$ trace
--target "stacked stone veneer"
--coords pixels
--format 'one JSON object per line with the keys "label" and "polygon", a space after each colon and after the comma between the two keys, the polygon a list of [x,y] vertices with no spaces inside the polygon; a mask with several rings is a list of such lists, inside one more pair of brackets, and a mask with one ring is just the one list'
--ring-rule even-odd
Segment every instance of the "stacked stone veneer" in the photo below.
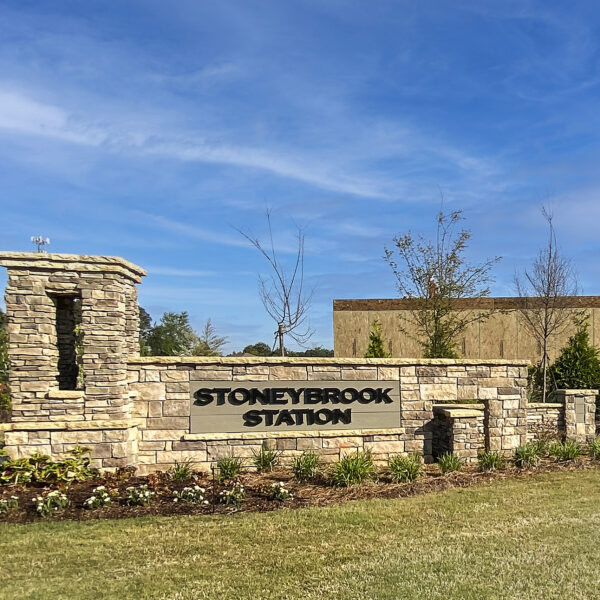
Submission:
{"label": "stacked stone veneer", "polygon": [[469,405],[434,405],[434,416],[432,428],[434,433],[433,440],[433,455],[435,459],[448,452],[455,454],[467,462],[474,462],[477,458],[479,452],[485,449],[484,420],[484,404],[471,404]]}
{"label": "stacked stone veneer", "polygon": [[[103,445],[95,450],[104,457],[106,466],[135,461],[135,450],[129,423],[133,404],[127,382],[127,358],[138,350],[138,308],[136,287],[145,271],[122,258],[57,254],[2,252],[0,256],[0,264],[8,269],[8,283],[5,296],[11,366],[9,383],[12,397],[12,430],[6,433],[6,446],[18,446],[20,452],[27,452],[27,445],[37,446],[37,450],[59,452],[75,438],[83,442],[89,437],[90,443],[107,444],[118,438],[117,444],[128,444],[130,450],[124,457],[122,446],[116,445],[110,453]],[[73,325],[72,308],[75,297],[81,301],[81,327],[83,334],[83,361],[84,388],[76,390],[77,369],[74,363],[74,337],[67,332]],[[66,423],[79,423],[78,434],[63,431]],[[103,430],[108,420],[112,433],[104,435]],[[122,432],[116,433],[119,421],[124,423]]]}
{"label": "stacked stone veneer", "polygon": [[[248,457],[262,446],[274,447],[290,457],[310,449],[320,453],[325,461],[337,460],[344,453],[359,450],[370,450],[378,461],[386,460],[391,453],[414,452],[421,454],[429,461],[433,459],[433,405],[440,400],[478,399],[485,403],[493,399],[501,407],[507,399],[512,409],[516,395],[520,402],[525,402],[526,364],[507,361],[481,361],[382,359],[227,358],[148,357],[131,359],[128,365],[130,388],[135,393],[134,414],[139,420],[138,462],[142,471],[166,469],[176,461],[191,459],[206,467],[223,456],[234,455]],[[189,434],[190,382],[203,380],[258,381],[308,380],[352,381],[361,380],[399,380],[401,403],[401,428],[373,430],[289,432],[222,434]],[[510,425],[498,430],[499,443],[525,443]],[[477,450],[483,443],[483,412],[476,428],[480,441],[471,441],[472,432],[464,433],[469,438],[464,445]]]}
{"label": "stacked stone veneer", "polygon": [[[121,258],[0,252],[0,264],[8,268],[6,298],[11,366],[10,383],[13,400],[12,421],[4,427],[6,448],[11,456],[24,456],[38,451],[58,457],[78,444],[91,447],[95,466],[109,468],[133,464],[143,472],[167,469],[176,462],[189,458],[203,469],[227,454],[248,457],[265,445],[281,450],[286,458],[314,449],[327,461],[337,460],[343,453],[369,449],[379,462],[398,452],[417,452],[430,461],[442,446],[471,461],[483,446],[509,453],[526,441],[529,420],[553,421],[552,410],[528,409],[526,399],[527,364],[522,361],[470,360],[300,358],[138,357],[138,312],[136,287],[145,271]],[[400,396],[400,427],[370,430],[292,432],[288,431],[190,434],[191,384],[198,381],[224,381],[398,381]],[[566,435],[588,440],[593,434],[593,392],[569,391],[562,398],[562,419]],[[83,389],[73,389],[77,379],[74,366],[72,305],[75,298],[81,301],[84,383]],[[482,406],[434,409],[435,402],[477,400]]]}

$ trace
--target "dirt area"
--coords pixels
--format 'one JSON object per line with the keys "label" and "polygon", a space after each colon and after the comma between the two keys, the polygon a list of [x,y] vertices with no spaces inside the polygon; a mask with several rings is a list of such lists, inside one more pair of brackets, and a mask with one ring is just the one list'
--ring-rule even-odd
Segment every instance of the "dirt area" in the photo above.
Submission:
{"label": "dirt area", "polygon": [[[218,483],[210,474],[196,474],[192,480],[184,482],[173,481],[169,473],[159,473],[138,478],[129,470],[109,474],[65,487],[53,485],[5,485],[0,488],[0,499],[16,495],[19,499],[19,509],[10,511],[0,518],[2,522],[24,523],[42,520],[35,510],[35,498],[45,490],[60,489],[68,495],[69,503],[65,509],[55,513],[43,520],[80,520],[130,518],[154,515],[184,515],[244,512],[263,512],[284,508],[297,508],[313,506],[324,506],[354,500],[374,498],[396,498],[437,492],[453,488],[465,488],[484,482],[505,478],[525,478],[540,472],[598,469],[600,464],[586,457],[574,462],[558,463],[547,458],[536,470],[522,470],[511,467],[495,472],[479,472],[476,467],[466,467],[460,472],[441,474],[436,465],[427,465],[423,477],[412,483],[393,483],[385,473],[376,481],[346,488],[333,487],[324,477],[308,483],[299,483],[287,469],[280,469],[264,474],[249,471],[238,477],[245,490],[245,499],[239,508],[219,502],[220,491],[231,488],[233,482]],[[128,486],[144,485],[156,493],[156,499],[148,506],[127,506],[123,500]],[[205,488],[205,496],[208,506],[174,501],[174,492],[195,484]],[[117,495],[107,507],[96,509],[86,509],[83,502],[93,494],[93,489],[102,484]],[[294,497],[283,502],[269,498],[269,489],[272,483],[281,481]]]}

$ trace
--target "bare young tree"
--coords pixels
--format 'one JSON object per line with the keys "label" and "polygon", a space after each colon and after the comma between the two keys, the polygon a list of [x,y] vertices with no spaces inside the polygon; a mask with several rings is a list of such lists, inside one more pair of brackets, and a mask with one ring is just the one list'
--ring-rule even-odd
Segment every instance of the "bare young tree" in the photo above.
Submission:
{"label": "bare young tree", "polygon": [[384,258],[392,269],[397,281],[397,289],[403,298],[412,300],[413,310],[408,313],[407,320],[413,327],[403,329],[403,333],[416,339],[422,344],[425,358],[452,358],[457,357],[455,338],[471,323],[485,319],[490,314],[461,308],[457,300],[464,298],[481,298],[489,295],[490,271],[499,258],[488,259],[480,264],[468,264],[463,255],[471,235],[469,230],[456,231],[457,226],[464,218],[460,209],[446,214],[440,212],[437,217],[437,229],[435,241],[428,241],[422,235],[415,238],[411,232],[394,238],[395,249],[391,250],[386,247]]}
{"label": "bare young tree", "polygon": [[267,260],[271,268],[271,274],[266,277],[259,275],[259,294],[266,311],[277,325],[277,330],[274,334],[275,338],[274,347],[278,346],[280,355],[285,357],[285,335],[303,347],[314,334],[307,319],[313,292],[304,288],[304,250],[305,236],[302,228],[297,226],[297,251],[292,266],[288,269],[280,260],[275,249],[270,211],[267,209],[266,215],[268,227],[268,241],[266,245],[257,238],[251,236],[242,230],[238,230]]}
{"label": "bare young tree", "polygon": [[567,308],[566,298],[578,294],[577,279],[570,260],[560,254],[557,243],[552,213],[543,206],[541,212],[548,225],[548,239],[546,245],[539,251],[530,268],[525,270],[522,275],[515,274],[514,279],[515,288],[518,296],[526,299],[526,304],[521,310],[521,315],[525,324],[541,347],[541,365],[543,380],[542,398],[545,402],[547,392],[548,348],[550,340],[564,332],[572,318],[573,312]]}

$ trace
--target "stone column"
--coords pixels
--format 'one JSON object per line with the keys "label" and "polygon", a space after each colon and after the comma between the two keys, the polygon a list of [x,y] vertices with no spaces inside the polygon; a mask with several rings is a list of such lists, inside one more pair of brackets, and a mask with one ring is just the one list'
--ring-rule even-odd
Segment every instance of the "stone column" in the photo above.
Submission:
{"label": "stone column", "polygon": [[[504,454],[510,454],[521,445],[526,444],[527,432],[527,407],[526,388],[523,384],[524,377],[515,377],[513,386],[499,386],[494,393],[487,393],[488,397],[484,399],[484,421],[486,441],[486,449],[493,451],[501,450]],[[526,371],[526,366],[521,369]]]}
{"label": "stone column", "polygon": [[445,452],[450,452],[468,462],[476,462],[479,451],[485,449],[484,423],[484,417],[482,409],[473,409],[460,406],[455,407],[436,405],[434,409],[434,441],[435,455],[439,456]]}
{"label": "stone column", "polygon": [[[9,340],[10,382],[13,405],[11,417],[13,428],[6,435],[7,448],[15,447],[13,454],[25,455],[39,449],[39,441],[43,440],[53,454],[65,451],[75,443],[92,446],[97,466],[113,467],[134,463],[137,444],[127,377],[127,359],[130,354],[138,354],[138,313],[136,287],[145,273],[143,269],[121,258],[114,257],[12,252],[0,252],[0,265],[8,268],[6,299]],[[78,385],[78,369],[75,359],[74,315],[73,304],[75,298],[81,299],[81,312],[83,385]],[[101,433],[102,428],[111,429],[111,435]]]}
{"label": "stone column", "polygon": [[585,443],[594,439],[596,435],[595,413],[596,409],[596,397],[599,390],[557,390],[556,395],[557,401],[564,403],[565,439],[575,440],[581,443]]}

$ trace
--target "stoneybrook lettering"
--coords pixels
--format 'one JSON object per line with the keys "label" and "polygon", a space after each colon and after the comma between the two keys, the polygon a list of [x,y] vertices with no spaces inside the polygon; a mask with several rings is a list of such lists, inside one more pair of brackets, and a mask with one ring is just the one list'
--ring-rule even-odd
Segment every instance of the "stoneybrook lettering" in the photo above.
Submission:
{"label": "stoneybrook lettering", "polygon": [[[295,406],[294,408],[253,408],[241,414],[244,427],[252,428],[260,425],[277,427],[286,426],[352,424],[352,408],[346,406],[355,404],[368,405],[393,404],[394,400],[389,394],[394,390],[390,387],[338,388],[308,387],[304,388],[286,387],[266,387],[261,389],[256,387],[214,387],[212,388],[200,388],[193,393],[193,405],[202,407],[217,406],[222,407],[227,405],[234,406],[262,407]],[[324,409],[317,405],[327,405]],[[303,408],[308,405],[315,408]]]}

